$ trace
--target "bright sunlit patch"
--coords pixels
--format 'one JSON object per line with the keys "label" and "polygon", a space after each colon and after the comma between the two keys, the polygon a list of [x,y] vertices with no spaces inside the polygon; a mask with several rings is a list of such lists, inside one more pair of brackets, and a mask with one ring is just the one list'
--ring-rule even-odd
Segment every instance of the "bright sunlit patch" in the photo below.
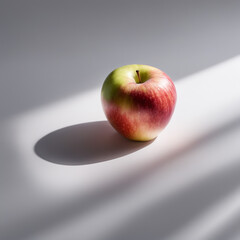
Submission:
{"label": "bright sunlit patch", "polygon": [[[125,156],[118,160],[97,163],[93,165],[66,166],[51,163],[42,159],[35,154],[34,149],[36,142],[44,136],[58,129],[80,123],[97,121],[105,119],[102,108],[100,98],[100,89],[96,89],[74,97],[31,111],[21,114],[8,123],[8,127],[12,129],[12,145],[17,148],[20,163],[33,183],[40,185],[45,189],[52,189],[63,193],[77,189],[85,190],[98,187],[122,178],[127,175],[143,169],[157,159],[160,161],[164,156],[168,156],[180,149],[191,144],[195,140],[223,126],[234,119],[240,117],[240,111],[239,107],[240,101],[240,74],[239,70],[240,60],[240,56],[188,77],[180,80],[176,82],[177,94],[178,97],[175,112],[172,119],[167,127],[152,144],[145,148]],[[92,149],[95,147],[93,140]],[[96,138],[101,138],[101,136],[96,136]]]}
{"label": "bright sunlit patch", "polygon": [[[91,235],[93,239],[115,239],[116,233],[125,233],[141,219],[145,220],[147,215],[160,206],[167,214],[159,214],[155,222],[147,221],[143,228],[137,228],[140,233],[146,227],[163,227],[158,223],[166,220],[172,234],[182,234],[184,240],[191,238],[186,236],[197,236],[199,230],[204,229],[207,240],[228,221],[232,221],[239,210],[239,195],[236,188],[239,184],[238,169],[240,128],[238,123],[240,118],[240,74],[239,70],[240,56],[230,60],[178,81],[176,85],[178,98],[175,112],[169,124],[152,143],[140,145],[120,138],[105,121],[100,99],[100,89],[96,89],[22,114],[5,123],[5,129],[1,132],[6,139],[4,152],[9,154],[3,161],[2,167],[7,169],[6,176],[10,171],[13,176],[9,176],[5,184],[7,193],[3,198],[7,199],[4,211],[6,215],[10,205],[13,215],[4,224],[11,227],[6,232],[14,230],[16,238],[24,232],[32,233],[31,239],[67,239],[71,236]],[[55,133],[55,141],[60,141],[61,153],[67,162],[72,156],[71,149],[76,150],[75,141],[81,143],[80,147],[86,154],[80,155],[87,162],[89,156],[94,158],[89,165],[75,164],[75,165],[55,163],[43,159],[34,149],[36,143]],[[222,179],[222,175],[231,181],[225,188],[221,198],[208,199],[208,194],[201,196],[201,191],[210,182],[210,191],[223,186],[211,177],[218,176]],[[187,222],[177,221],[175,217],[168,213],[174,207],[184,215],[188,211],[191,222],[188,227]],[[92,161],[98,159],[97,153],[109,161]],[[200,197],[193,205],[192,196],[196,194]],[[167,203],[173,199],[181,199],[172,205]],[[184,228],[180,232],[174,227],[179,224]],[[196,215],[195,209],[199,203],[201,207]],[[52,151],[48,155],[60,156]],[[45,146],[55,143],[47,141]],[[232,169],[235,173],[235,177],[231,177]],[[34,225],[37,232],[31,230]],[[35,238],[35,232],[40,238]],[[107,238],[106,234],[114,237]],[[231,170],[226,172],[227,167]]]}

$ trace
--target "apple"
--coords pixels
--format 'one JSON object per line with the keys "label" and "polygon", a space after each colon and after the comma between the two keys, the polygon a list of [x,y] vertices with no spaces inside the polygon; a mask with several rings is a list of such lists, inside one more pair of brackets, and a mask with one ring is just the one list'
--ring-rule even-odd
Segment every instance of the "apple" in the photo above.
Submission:
{"label": "apple", "polygon": [[131,140],[140,141],[148,141],[157,137],[159,132],[164,129],[170,120],[175,108],[177,94],[174,84],[168,75],[159,69],[148,65],[141,65],[135,64],[120,67],[111,72],[104,81],[101,92],[101,98],[103,109],[108,120],[113,127],[122,135]]}

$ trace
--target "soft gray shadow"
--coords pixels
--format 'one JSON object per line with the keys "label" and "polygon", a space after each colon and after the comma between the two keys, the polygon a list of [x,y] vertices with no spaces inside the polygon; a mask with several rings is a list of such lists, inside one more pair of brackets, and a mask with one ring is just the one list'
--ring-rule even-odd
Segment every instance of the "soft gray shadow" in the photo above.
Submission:
{"label": "soft gray shadow", "polygon": [[[115,232],[111,236],[103,238],[106,240],[111,240],[134,239],[143,240],[147,239],[151,240],[156,239],[168,239],[171,234],[181,229],[191,223],[195,219],[204,211],[216,205],[220,201],[233,192],[239,187],[240,179],[240,164],[238,163],[214,174],[200,181],[188,188],[176,192],[168,197],[146,209],[127,221]],[[239,231],[239,218],[238,221],[238,228],[235,223],[231,222],[229,227],[228,224],[218,233],[216,238],[210,238],[213,239],[231,239],[229,238],[221,238],[225,235],[231,235],[236,232],[236,227]]]}
{"label": "soft gray shadow", "polygon": [[[206,178],[200,180],[183,190],[174,193],[165,199],[150,208],[143,210],[139,215],[129,219],[110,236],[105,236],[104,240],[147,239],[165,239],[171,232],[176,230],[189,223],[205,209],[214,205],[218,201],[232,192],[239,186],[240,180],[240,162],[219,171]],[[0,234],[7,237],[0,239],[8,239],[15,240],[31,238],[37,234],[65,223],[77,216],[81,215],[83,217],[103,204],[105,204],[113,199],[119,198],[123,192],[128,191],[135,188],[139,183],[143,182],[157,172],[161,175],[161,169],[172,162],[178,160],[186,154],[202,145],[207,145],[230,131],[234,131],[240,124],[239,119],[235,119],[234,121],[206,135],[190,145],[172,153],[164,159],[158,159],[148,167],[129,176],[116,183],[115,181],[104,189],[100,188],[85,198],[77,195],[73,198],[69,198],[65,204],[57,204],[54,209],[49,209],[49,211],[42,211],[39,215],[34,218],[29,219],[24,223],[19,223],[13,227],[15,231],[6,231]]]}
{"label": "soft gray shadow", "polygon": [[[58,5],[53,1],[15,1],[13,5],[11,1],[1,0],[0,23],[1,40],[0,49],[1,55],[0,62],[1,86],[0,90],[1,104],[1,110],[0,119],[6,119],[26,111],[37,108],[89,90],[101,86],[107,75],[117,67],[138,62],[151,65],[160,68],[170,75],[174,81],[233,57],[239,52],[240,33],[239,29],[240,15],[238,10],[240,6],[240,1],[234,0],[213,0],[209,1],[171,0],[128,1],[124,4],[120,1],[94,1],[94,8],[92,1],[74,1],[70,4],[66,1],[58,1]],[[144,29],[144,35],[140,29]]]}
{"label": "soft gray shadow", "polygon": [[50,133],[39,140],[34,147],[35,153],[41,158],[54,163],[66,165],[81,165],[97,163],[118,158],[136,151],[150,144],[153,141],[143,142],[137,142],[126,139],[117,133],[110,125],[107,121],[94,122],[84,123],[63,128]]}
{"label": "soft gray shadow", "polygon": [[215,233],[212,237],[211,235],[211,240],[235,240],[240,239],[240,218],[239,213],[237,216],[232,218],[226,225],[221,227],[221,229],[219,229],[217,233]]}
{"label": "soft gray shadow", "polygon": [[[179,190],[160,200],[155,204],[150,206],[131,218],[130,218],[118,229],[114,233],[107,237],[105,236],[104,240],[111,240],[136,239],[141,240],[150,239],[169,239],[169,236],[179,230],[191,223],[195,219],[204,211],[210,209],[227,196],[231,195],[239,186],[240,182],[240,162],[236,159],[234,163],[211,174],[191,184],[187,187]],[[165,164],[169,164],[169,161],[177,160],[181,157],[199,147],[207,146],[211,142],[217,141],[220,137],[223,138],[225,133],[232,132],[240,126],[240,122],[239,119],[235,119],[234,121],[218,130],[213,132],[198,140],[190,146],[170,156],[163,160],[163,163],[160,161],[146,169],[144,178],[155,172],[160,170]],[[226,225],[216,234],[216,237],[210,239],[230,239],[229,236],[235,234],[239,227],[236,223],[237,220],[239,224],[239,214],[238,218]],[[226,234],[229,237],[223,238]],[[209,156],[209,161],[213,160]]]}

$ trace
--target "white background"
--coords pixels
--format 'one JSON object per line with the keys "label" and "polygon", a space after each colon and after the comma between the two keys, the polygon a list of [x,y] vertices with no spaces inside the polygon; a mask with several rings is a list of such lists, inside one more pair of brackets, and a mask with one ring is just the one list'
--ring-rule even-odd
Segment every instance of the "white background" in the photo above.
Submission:
{"label": "white background", "polygon": [[[240,58],[236,57],[225,62],[183,79],[176,83],[178,98],[177,106],[171,122],[155,141],[148,144],[130,142],[119,136],[105,120],[100,103],[100,89],[93,90],[23,114],[4,123],[1,129],[3,143],[1,153],[5,158],[1,163],[1,188],[4,193],[1,197],[1,239],[150,239],[162,238],[166,239],[209,239],[216,239],[225,234],[239,216],[240,210],[239,171],[240,109],[236,106],[240,105],[240,76],[239,72]],[[77,147],[70,146],[76,142]]]}
{"label": "white background", "polygon": [[[7,240],[66,240],[126,240],[156,239],[197,240],[230,240],[239,238],[240,210],[240,167],[239,163],[240,119],[239,28],[239,1],[99,1],[8,1],[2,0],[0,10],[0,200],[0,240]],[[131,63],[149,64],[166,71],[175,82],[178,95],[176,110],[170,123],[155,141],[148,143],[133,143],[122,138],[107,124],[100,102],[100,88],[107,74],[116,67]]]}

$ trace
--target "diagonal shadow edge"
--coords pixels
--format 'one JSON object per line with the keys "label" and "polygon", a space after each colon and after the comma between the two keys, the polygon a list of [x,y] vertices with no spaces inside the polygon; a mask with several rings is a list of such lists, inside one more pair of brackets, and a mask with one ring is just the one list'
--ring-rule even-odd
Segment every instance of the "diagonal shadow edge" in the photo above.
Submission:
{"label": "diagonal shadow edge", "polygon": [[[193,142],[190,146],[185,147],[176,152],[172,153],[168,156],[163,159],[158,159],[146,169],[146,168],[130,176],[117,183],[112,184],[106,188],[103,192],[103,189],[100,189],[88,197],[84,201],[80,203],[78,197],[73,199],[64,206],[57,206],[53,213],[49,212],[49,214],[44,213],[37,218],[28,222],[29,226],[29,231],[23,233],[22,231],[21,225],[15,226],[15,231],[11,233],[7,233],[14,239],[19,239],[19,237],[23,237],[23,238],[31,236],[45,230],[61,224],[77,215],[81,214],[83,216],[89,211],[94,209],[98,206],[106,202],[106,201],[109,196],[116,197],[123,192],[130,189],[135,187],[136,184],[146,179],[154,173],[166,165],[180,157],[191,150],[202,144],[206,144],[207,142],[219,137],[227,132],[235,129],[240,124],[239,119],[234,119],[236,120],[232,121],[220,128],[215,130]],[[220,172],[216,172],[214,177],[220,177],[223,173],[221,170]],[[202,179],[200,182],[194,183],[198,185],[202,184],[206,185],[206,181]],[[230,167],[229,170],[233,169],[238,169],[239,165]],[[208,200],[212,202],[212,197]],[[169,198],[164,200],[169,201]],[[199,210],[202,210],[203,205]],[[199,213],[197,210],[195,214]],[[232,180],[235,182],[235,178]],[[130,219],[129,225],[132,219]],[[186,219],[187,222],[190,219]],[[239,182],[237,180],[237,185]],[[13,236],[17,236],[16,238]]]}

